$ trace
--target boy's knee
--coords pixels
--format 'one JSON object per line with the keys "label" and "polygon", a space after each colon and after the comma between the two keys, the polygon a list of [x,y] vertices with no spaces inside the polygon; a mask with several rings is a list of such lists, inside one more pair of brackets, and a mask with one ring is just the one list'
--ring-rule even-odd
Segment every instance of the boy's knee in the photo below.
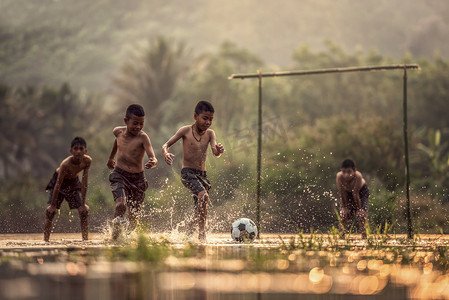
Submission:
{"label": "boy's knee", "polygon": [[48,208],[46,211],[46,216],[47,220],[52,221],[55,215],[56,215],[56,211],[50,211]]}
{"label": "boy's knee", "polygon": [[79,211],[79,216],[81,220],[85,220],[87,219],[89,214],[89,210],[87,209]]}
{"label": "boy's knee", "polygon": [[121,208],[126,207],[126,198],[124,197],[119,197],[121,198],[117,198],[115,201],[116,205],[116,207],[120,207]]}
{"label": "boy's knee", "polygon": [[341,218],[341,222],[344,224],[348,223],[351,219],[349,215],[342,215]]}
{"label": "boy's knee", "polygon": [[55,212],[51,213],[47,211],[46,214],[46,219],[50,221],[52,221],[55,215]]}
{"label": "boy's knee", "polygon": [[208,202],[209,198],[209,197],[208,193],[204,190],[203,191],[199,193],[197,197],[198,197],[199,203],[202,203],[203,204]]}

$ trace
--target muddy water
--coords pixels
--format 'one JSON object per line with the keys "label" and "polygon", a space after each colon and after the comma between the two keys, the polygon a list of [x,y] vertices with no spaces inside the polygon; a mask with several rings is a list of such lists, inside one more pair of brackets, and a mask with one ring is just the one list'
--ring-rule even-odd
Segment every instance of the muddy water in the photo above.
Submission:
{"label": "muddy water", "polygon": [[181,235],[169,234],[154,234],[169,241],[171,252],[160,259],[152,262],[129,259],[125,256],[110,256],[119,249],[126,248],[134,249],[135,240],[131,238],[120,243],[111,243],[104,234],[91,234],[88,242],[82,242],[79,234],[53,234],[49,243],[42,242],[42,234],[0,235],[0,299],[243,299],[408,299],[449,298],[449,279],[444,270],[438,270],[436,255],[430,249],[437,247],[447,247],[447,238],[439,236],[430,236],[415,243],[410,251],[410,263],[405,264],[398,259],[404,259],[394,253],[400,246],[400,239],[392,239],[380,250],[366,250],[366,243],[356,238],[350,242],[357,247],[339,251],[334,251],[280,248],[281,244],[289,240],[293,235],[262,235],[260,240],[249,245],[233,243],[229,234],[210,234],[206,243],[200,244]]}

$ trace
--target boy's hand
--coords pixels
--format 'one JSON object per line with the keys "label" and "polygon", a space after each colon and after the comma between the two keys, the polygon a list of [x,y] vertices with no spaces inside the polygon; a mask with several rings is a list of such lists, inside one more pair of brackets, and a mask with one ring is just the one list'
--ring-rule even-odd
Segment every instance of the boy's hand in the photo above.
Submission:
{"label": "boy's hand", "polygon": [[216,149],[218,152],[220,154],[224,153],[225,150],[223,145],[220,143],[219,143],[216,145]]}
{"label": "boy's hand", "polygon": [[173,159],[175,156],[175,155],[171,153],[167,153],[164,155],[164,159],[165,161],[168,165],[172,165],[173,163]]}
{"label": "boy's hand", "polygon": [[46,210],[46,214],[48,217],[48,218],[52,219],[54,216],[56,212],[56,207],[50,204],[47,208]]}
{"label": "boy's hand", "polygon": [[79,207],[79,212],[81,213],[85,212],[88,213],[90,209],[88,205],[86,204],[83,205]]}
{"label": "boy's hand", "polygon": [[348,219],[349,215],[349,209],[347,208],[342,208],[340,212],[340,218],[343,219]]}
{"label": "boy's hand", "polygon": [[113,159],[109,159],[107,163],[107,167],[112,170],[114,169],[115,165],[115,160],[112,158]]}
{"label": "boy's hand", "polygon": [[157,163],[157,159],[155,158],[150,158],[148,162],[145,164],[145,168],[148,169],[155,167],[156,167]]}

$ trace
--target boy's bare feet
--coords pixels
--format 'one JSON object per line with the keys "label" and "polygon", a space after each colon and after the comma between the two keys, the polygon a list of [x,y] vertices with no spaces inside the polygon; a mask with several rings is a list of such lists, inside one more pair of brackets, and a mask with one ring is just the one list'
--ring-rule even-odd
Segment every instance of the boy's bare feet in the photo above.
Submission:
{"label": "boy's bare feet", "polygon": [[112,237],[111,235],[112,240],[117,240],[118,238],[121,234],[123,229],[123,225],[125,221],[123,217],[118,216],[112,220]]}

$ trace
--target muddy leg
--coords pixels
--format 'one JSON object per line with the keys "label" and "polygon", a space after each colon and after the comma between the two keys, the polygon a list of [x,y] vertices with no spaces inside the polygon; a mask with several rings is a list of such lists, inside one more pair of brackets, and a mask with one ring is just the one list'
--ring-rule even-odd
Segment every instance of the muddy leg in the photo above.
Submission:
{"label": "muddy leg", "polygon": [[46,218],[44,226],[44,241],[48,242],[51,234],[53,223],[53,219],[55,215],[56,212],[50,213],[49,213],[47,209],[46,214]]}
{"label": "muddy leg", "polygon": [[198,194],[198,203],[197,207],[198,215],[199,237],[199,240],[204,242],[205,240],[206,242],[206,230],[205,232],[207,213],[207,205],[209,200],[209,196],[207,192],[203,191]]}
{"label": "muddy leg", "polygon": [[85,205],[78,208],[79,215],[81,231],[83,240],[88,240],[88,222],[89,206]]}
{"label": "muddy leg", "polygon": [[120,197],[115,200],[116,204],[113,223],[112,234],[112,239],[115,240],[120,236],[122,229],[122,221],[126,212],[126,197]]}

